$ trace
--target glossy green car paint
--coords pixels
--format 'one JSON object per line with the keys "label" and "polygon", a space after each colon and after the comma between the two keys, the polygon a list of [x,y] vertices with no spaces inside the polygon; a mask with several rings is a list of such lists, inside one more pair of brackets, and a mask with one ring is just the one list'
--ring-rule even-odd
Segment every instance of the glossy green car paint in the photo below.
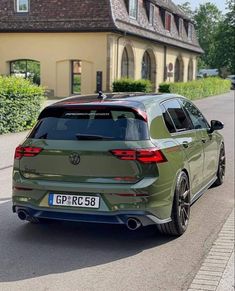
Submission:
{"label": "glossy green car paint", "polygon": [[[183,171],[187,174],[189,181],[191,202],[195,201],[216,179],[220,150],[223,140],[222,136],[216,131],[210,134],[210,128],[204,129],[196,129],[174,133],[169,133],[162,115],[161,105],[167,100],[177,98],[183,102],[184,98],[180,96],[166,95],[152,95],[123,98],[124,102],[131,99],[143,105],[146,112],[150,138],[146,140],[133,141],[107,140],[56,140],[27,138],[22,144],[23,147],[35,147],[44,148],[41,153],[33,157],[24,157],[19,160],[15,159],[13,174],[13,211],[17,212],[20,209],[33,209],[39,211],[46,211],[77,214],[124,215],[125,219],[118,219],[119,223],[124,223],[128,217],[138,217],[141,221],[142,225],[168,223],[172,218],[172,209],[178,175]],[[100,196],[100,209],[73,208],[62,206],[50,206],[48,203],[49,193]],[[117,149],[146,149],[155,147],[161,150],[167,161],[162,163],[155,163],[143,164],[137,161],[120,160],[109,151]],[[80,154],[80,164],[76,166],[69,162],[68,157],[74,152]],[[67,106],[66,100],[59,106]],[[103,104],[109,107],[109,102]],[[100,105],[97,100],[96,106]]]}

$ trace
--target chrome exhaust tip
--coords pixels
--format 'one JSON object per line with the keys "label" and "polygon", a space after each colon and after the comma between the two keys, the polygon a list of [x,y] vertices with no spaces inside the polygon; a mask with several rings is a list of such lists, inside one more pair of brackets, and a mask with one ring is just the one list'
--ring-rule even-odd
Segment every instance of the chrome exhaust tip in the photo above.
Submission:
{"label": "chrome exhaust tip", "polygon": [[128,229],[133,231],[136,230],[142,226],[141,222],[137,219],[133,218],[128,218],[127,223],[126,221],[126,225]]}

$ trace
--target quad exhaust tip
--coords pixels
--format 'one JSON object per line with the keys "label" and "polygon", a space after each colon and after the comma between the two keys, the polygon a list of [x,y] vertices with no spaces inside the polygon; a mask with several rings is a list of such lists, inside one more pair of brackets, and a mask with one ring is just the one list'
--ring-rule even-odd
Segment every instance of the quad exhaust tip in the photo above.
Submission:
{"label": "quad exhaust tip", "polygon": [[127,219],[126,225],[128,229],[133,231],[136,230],[142,226],[141,222],[137,219],[135,218],[128,218],[128,221]]}

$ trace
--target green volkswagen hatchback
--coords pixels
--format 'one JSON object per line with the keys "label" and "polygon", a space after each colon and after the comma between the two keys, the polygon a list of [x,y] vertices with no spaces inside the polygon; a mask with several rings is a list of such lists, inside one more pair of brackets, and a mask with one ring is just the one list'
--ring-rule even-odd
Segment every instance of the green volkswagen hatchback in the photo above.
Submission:
{"label": "green volkswagen hatchback", "polygon": [[161,232],[178,236],[183,234],[187,228],[190,216],[190,206],[212,185],[221,185],[224,179],[225,169],[225,150],[223,138],[217,131],[223,128],[223,124],[215,120],[211,121],[210,125],[194,104],[184,97],[170,94],[154,95],[115,95],[105,96],[99,93],[99,96],[79,97],[68,98],[46,108],[41,112],[36,125],[23,143],[17,147],[15,153],[13,177],[13,212],[17,213],[20,219],[36,223],[52,219],[95,223],[124,224],[131,230],[135,230],[142,226],[156,225]]}

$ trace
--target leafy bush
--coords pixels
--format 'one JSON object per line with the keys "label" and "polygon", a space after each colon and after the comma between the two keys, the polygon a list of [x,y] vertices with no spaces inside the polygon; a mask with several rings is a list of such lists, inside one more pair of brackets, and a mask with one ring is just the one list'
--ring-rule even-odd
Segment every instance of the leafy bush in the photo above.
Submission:
{"label": "leafy bush", "polygon": [[148,93],[152,91],[152,83],[148,80],[140,79],[142,80],[135,80],[126,78],[122,78],[124,79],[117,80],[113,82],[113,91],[116,92],[143,92]]}
{"label": "leafy bush", "polygon": [[170,93],[170,83],[163,83],[159,85],[159,92],[162,93]]}
{"label": "leafy bush", "polygon": [[38,86],[33,84],[28,80],[21,78],[12,76],[6,77],[0,77],[0,134],[12,132],[19,132],[31,128],[35,123],[41,108],[42,104],[45,99],[45,92],[44,88]]}
{"label": "leafy bush", "polygon": [[165,93],[173,93],[177,94],[182,95],[192,100],[197,99],[199,99],[210,96],[225,93],[229,91],[231,87],[231,83],[229,80],[225,80],[220,78],[210,77],[212,78],[206,78],[198,80],[182,83],[164,83],[160,84],[159,89],[160,92]]}

